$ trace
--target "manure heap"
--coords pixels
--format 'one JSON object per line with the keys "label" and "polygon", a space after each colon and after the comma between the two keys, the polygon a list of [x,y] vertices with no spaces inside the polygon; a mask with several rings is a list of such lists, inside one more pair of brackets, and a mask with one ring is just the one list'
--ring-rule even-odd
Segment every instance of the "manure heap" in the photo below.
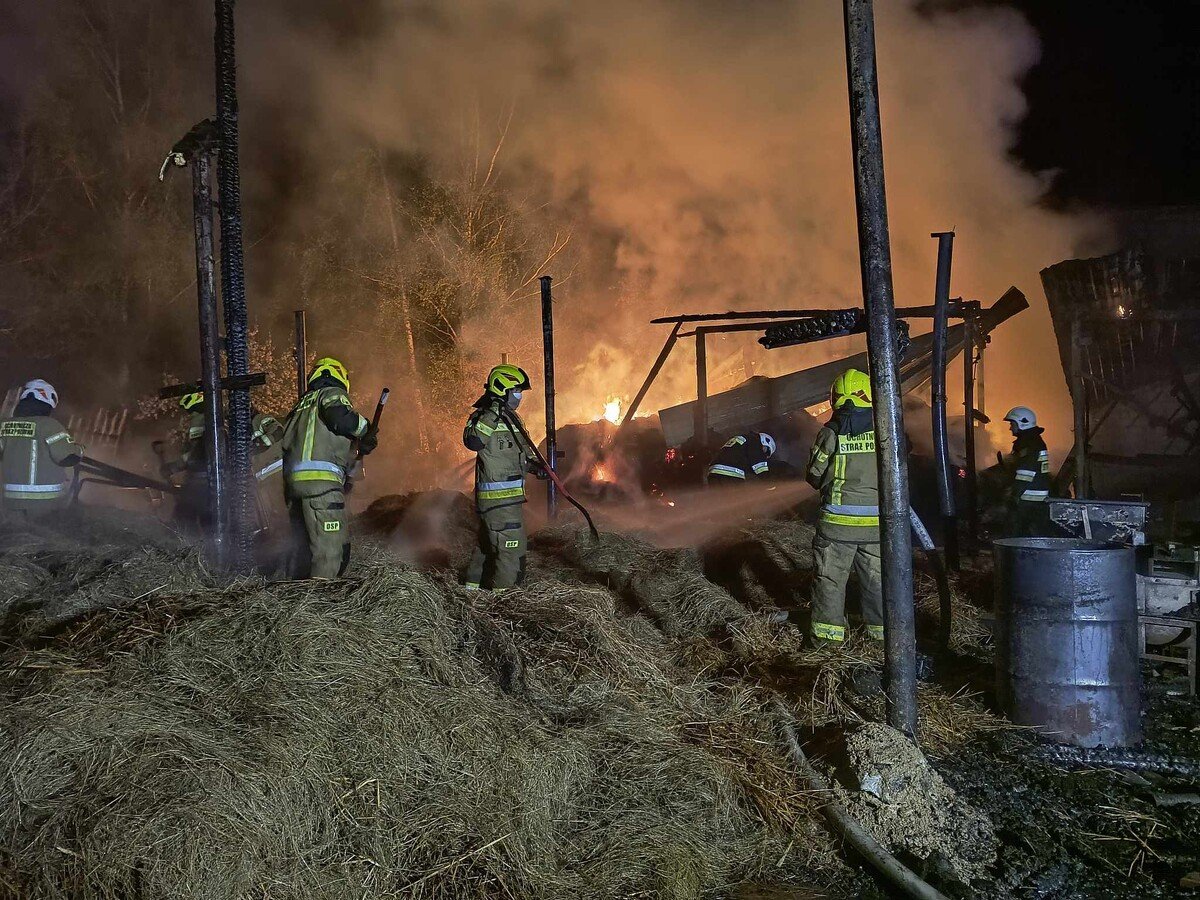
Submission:
{"label": "manure heap", "polygon": [[[339,582],[271,583],[257,577],[219,586],[185,544],[149,539],[146,529],[108,522],[20,540],[0,531],[6,622],[0,660],[0,896],[51,898],[468,898],[682,898],[731,896],[748,884],[833,889],[854,897],[865,883],[820,825],[821,797],[808,793],[789,760],[770,701],[776,690],[754,675],[787,663],[798,676],[788,709],[802,725],[862,719],[837,699],[837,681],[871,649],[853,643],[839,660],[800,650],[796,628],[775,629],[707,578],[696,551],[661,551],[628,537],[555,530],[536,538],[531,578],[526,587],[497,595],[460,589],[447,571],[421,572],[400,561],[385,540],[358,543],[351,577]],[[935,733],[939,716],[986,724],[987,715],[967,701],[924,692],[922,713]]]}

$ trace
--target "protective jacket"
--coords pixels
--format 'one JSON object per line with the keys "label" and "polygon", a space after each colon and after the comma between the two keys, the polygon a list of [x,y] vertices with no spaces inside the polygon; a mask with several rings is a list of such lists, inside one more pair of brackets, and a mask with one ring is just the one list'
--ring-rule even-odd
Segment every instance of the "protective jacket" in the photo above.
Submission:
{"label": "protective jacket", "polygon": [[11,508],[33,508],[65,497],[68,486],[66,467],[75,464],[84,451],[83,447],[75,443],[65,428],[51,414],[52,406],[34,398],[25,398],[19,402],[12,417],[0,423],[0,471],[3,477],[5,505]]}
{"label": "protective jacket", "polygon": [[346,390],[332,377],[317,378],[289,415],[282,440],[283,466],[287,493],[297,497],[316,497],[328,491],[343,488],[352,460],[353,441],[367,434],[370,422],[354,410]]}
{"label": "protective jacket", "polygon": [[879,493],[873,413],[870,408],[856,407],[847,403],[837,410],[818,434],[811,452],[806,472],[807,481],[822,494],[822,504],[818,533],[831,540],[846,542],[879,542]]}
{"label": "protective jacket", "polygon": [[503,399],[489,396],[477,402],[476,409],[468,419],[463,436],[463,445],[477,453],[475,469],[475,495],[477,507],[480,513],[526,503],[525,476],[534,452],[517,428],[509,425],[506,419],[519,423],[516,412],[506,407]]}
{"label": "protective jacket", "polygon": [[708,470],[710,480],[716,478],[740,480],[744,481],[768,475],[769,469],[769,456],[764,448],[761,434],[752,432],[744,435],[737,435],[726,442],[713,460]]}
{"label": "protective jacket", "polygon": [[1010,507],[1024,502],[1045,503],[1049,496],[1050,482],[1050,465],[1047,447],[1042,437],[1044,429],[1036,427],[1018,432],[1009,462],[1013,479],[1009,486],[1008,499]]}
{"label": "protective jacket", "polygon": [[284,435],[284,427],[273,417],[259,412],[252,420],[253,436],[253,466],[256,479],[261,488],[265,483],[277,484],[281,483],[283,464],[283,455],[282,442]]}

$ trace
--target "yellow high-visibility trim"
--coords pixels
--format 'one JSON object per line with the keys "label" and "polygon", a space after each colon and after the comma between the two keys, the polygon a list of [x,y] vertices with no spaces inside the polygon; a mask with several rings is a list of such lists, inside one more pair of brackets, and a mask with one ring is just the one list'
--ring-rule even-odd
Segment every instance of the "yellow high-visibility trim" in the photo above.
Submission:
{"label": "yellow high-visibility trim", "polygon": [[489,437],[497,430],[487,425],[481,421],[477,421],[474,426],[477,431],[485,437]]}
{"label": "yellow high-visibility trim", "polygon": [[519,497],[523,497],[525,492],[523,487],[496,490],[477,491],[477,498],[483,500],[492,500],[507,499]]}
{"label": "yellow high-visibility trim", "polygon": [[317,481],[328,481],[340,484],[344,481],[340,476],[330,472],[314,471],[302,471],[289,473],[288,477],[290,481],[296,482]]}
{"label": "yellow high-visibility trim", "polygon": [[879,516],[860,516],[840,514],[828,512],[822,512],[821,521],[829,524],[856,527],[877,527],[879,523]]}
{"label": "yellow high-visibility trim", "polygon": [[866,624],[866,630],[869,637],[874,640],[884,640],[885,634],[885,629],[883,625],[878,625]]}
{"label": "yellow high-visibility trim", "polygon": [[832,641],[841,642],[845,640],[845,626],[822,623],[814,621],[811,626],[811,632],[813,636],[822,639]]}

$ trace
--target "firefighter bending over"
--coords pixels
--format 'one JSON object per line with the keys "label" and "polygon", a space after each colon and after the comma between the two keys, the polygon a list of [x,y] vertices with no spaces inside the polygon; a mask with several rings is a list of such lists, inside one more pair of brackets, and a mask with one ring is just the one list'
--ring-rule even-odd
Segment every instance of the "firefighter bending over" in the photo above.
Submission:
{"label": "firefighter bending over", "polygon": [[78,464],[85,449],[73,441],[66,429],[52,415],[58,404],[58,395],[52,385],[42,379],[34,379],[23,386],[13,416],[0,422],[0,470],[3,476],[4,509],[8,512],[47,513],[60,509],[68,495],[67,469]]}
{"label": "firefighter bending over", "polygon": [[752,432],[747,434],[735,436],[725,443],[712,462],[708,470],[708,482],[710,486],[739,484],[768,475],[770,458],[776,453],[776,442],[770,434]]}
{"label": "firefighter bending over", "polygon": [[851,368],[836,379],[832,392],[833,416],[817,435],[807,468],[806,479],[822,496],[822,507],[813,546],[815,569],[812,591],[812,636],[817,643],[841,643],[846,635],[845,598],[847,582],[852,569],[857,575],[863,616],[869,638],[880,640],[884,638],[878,496],[878,481],[871,387],[868,374]]}
{"label": "firefighter bending over", "polygon": [[521,583],[525,574],[527,540],[522,506],[526,502],[524,478],[536,453],[526,442],[518,426],[517,410],[524,390],[530,389],[530,379],[523,369],[506,364],[494,367],[487,377],[484,394],[475,404],[475,410],[468,419],[463,436],[464,446],[477,453],[475,469],[475,499],[480,521],[478,540],[466,572],[465,585],[470,589],[505,589]]}
{"label": "firefighter bending over", "polygon": [[1035,414],[1030,408],[1018,406],[1009,411],[1005,418],[1009,423],[1014,442],[1009,463],[1011,478],[1006,494],[1006,515],[1005,532],[1007,537],[1038,537],[1047,534],[1049,526],[1047,507],[1050,484],[1050,467],[1048,449],[1042,437],[1044,429],[1038,427]]}
{"label": "firefighter bending over", "polygon": [[296,554],[292,568],[293,577],[331,579],[343,574],[349,562],[350,550],[345,501],[345,483],[354,460],[355,441],[364,456],[377,447],[376,431],[369,421],[353,409],[349,397],[350,381],[345,365],[332,357],[317,360],[308,380],[308,390],[289,414],[282,440],[285,497],[293,529]]}
{"label": "firefighter bending over", "polygon": [[[177,483],[180,489],[175,499],[175,514],[178,521],[189,523],[207,524],[209,516],[208,495],[206,432],[206,407],[204,393],[194,392],[181,397],[178,404],[185,417],[178,452],[172,459],[163,458],[160,471],[164,479]],[[156,442],[156,450],[162,444]]]}

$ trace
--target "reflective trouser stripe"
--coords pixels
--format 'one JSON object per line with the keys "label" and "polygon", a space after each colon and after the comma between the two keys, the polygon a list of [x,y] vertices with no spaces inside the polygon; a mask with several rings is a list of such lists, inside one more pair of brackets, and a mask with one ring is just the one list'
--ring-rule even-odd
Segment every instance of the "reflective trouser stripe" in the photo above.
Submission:
{"label": "reflective trouser stripe", "polygon": [[883,640],[885,636],[884,625],[876,625],[868,624],[865,626],[868,635],[871,639],[878,640]]}
{"label": "reflective trouser stripe", "polygon": [[855,527],[877,527],[879,523],[879,506],[863,505],[848,505],[829,503],[822,507],[821,516],[821,521],[834,525],[841,525]]}
{"label": "reflective trouser stripe", "polygon": [[501,482],[479,482],[476,487],[476,496],[478,500],[498,500],[524,497],[524,479],[515,479]]}
{"label": "reflective trouser stripe", "polygon": [[708,471],[708,475],[718,475],[724,477],[731,477],[745,480],[746,474],[743,469],[722,464],[715,464],[710,467]]}
{"label": "reflective trouser stripe", "polygon": [[265,479],[274,474],[282,470],[283,466],[283,460],[281,459],[273,462],[256,473],[256,479],[261,480]]}
{"label": "reflective trouser stripe", "polygon": [[54,484],[4,484],[4,495],[6,499],[13,499],[37,501],[42,500],[50,501],[60,498],[67,486],[64,482]]}
{"label": "reflective trouser stripe", "polygon": [[1016,470],[1015,477],[1017,481],[1032,481],[1036,474],[1033,470],[1025,470]]}
{"label": "reflective trouser stripe", "polygon": [[840,642],[844,641],[845,637],[845,626],[822,623],[814,621],[811,626],[811,632],[813,636],[821,639]]}
{"label": "reflective trouser stripe", "polygon": [[753,470],[756,475],[761,475],[768,471],[769,465],[766,461],[753,464]]}
{"label": "reflective trouser stripe", "polygon": [[480,583],[474,582],[468,582],[463,585],[468,590],[480,590],[481,588]]}
{"label": "reflective trouser stripe", "polygon": [[1048,490],[1025,490],[1020,498],[1022,501],[1039,502],[1047,501],[1049,492]]}
{"label": "reflective trouser stripe", "polygon": [[341,466],[333,463],[318,461],[308,461],[295,464],[287,473],[288,479],[293,482],[326,481],[337,483],[342,483],[345,478],[345,473]]}

